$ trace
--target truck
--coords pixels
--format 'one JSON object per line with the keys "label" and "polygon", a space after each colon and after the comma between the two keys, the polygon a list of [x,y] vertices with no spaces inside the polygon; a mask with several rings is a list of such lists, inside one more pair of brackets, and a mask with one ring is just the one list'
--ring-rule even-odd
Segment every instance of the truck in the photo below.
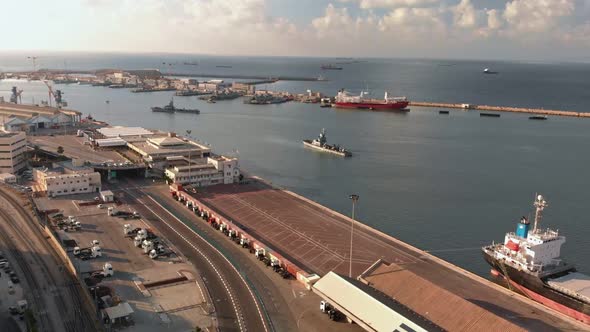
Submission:
{"label": "truck", "polygon": [[109,216],[113,216],[122,218],[127,219],[136,219],[140,218],[140,214],[135,211],[133,212],[116,210],[112,207],[107,208],[107,215]]}
{"label": "truck", "polygon": [[276,272],[281,268],[280,263],[280,261],[276,258],[272,257],[270,260],[270,265],[272,269]]}
{"label": "truck", "polygon": [[254,254],[258,259],[262,261],[265,257],[265,250],[262,248],[256,248],[254,252]]}
{"label": "truck", "polygon": [[98,241],[94,240],[91,247],[81,248],[77,246],[73,248],[73,255],[83,260],[91,259],[93,258],[102,257],[102,252],[100,246],[98,245]]}
{"label": "truck", "polygon": [[243,238],[240,238],[239,244],[244,248],[248,248],[249,246],[249,239],[245,237],[241,237]]}
{"label": "truck", "polygon": [[155,234],[150,231],[146,229],[140,229],[136,234],[134,238],[134,245],[137,247],[141,247],[143,243],[144,240],[152,240],[158,238]]}
{"label": "truck", "polygon": [[94,278],[102,278],[111,277],[114,275],[114,271],[111,263],[107,262],[103,265],[103,266],[101,270],[93,271],[91,273],[91,277]]}
{"label": "truck", "polygon": [[70,216],[66,219],[62,219],[58,221],[57,222],[57,227],[67,232],[76,231],[80,230],[81,228],[81,224],[74,216]]}
{"label": "truck", "polygon": [[142,229],[140,228],[136,228],[132,229],[130,224],[125,224],[124,227],[124,236],[134,238],[137,233]]}
{"label": "truck", "polygon": [[338,321],[342,319],[343,318],[343,314],[336,309],[326,301],[321,301],[320,304],[320,311],[328,315],[330,319],[334,321]]}

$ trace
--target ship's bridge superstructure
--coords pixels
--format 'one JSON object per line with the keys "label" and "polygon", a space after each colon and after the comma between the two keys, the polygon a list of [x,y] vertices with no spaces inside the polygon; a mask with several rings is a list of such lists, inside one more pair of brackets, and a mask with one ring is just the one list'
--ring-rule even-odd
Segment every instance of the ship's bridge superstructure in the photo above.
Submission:
{"label": "ship's bridge superstructure", "polygon": [[533,203],[536,208],[534,227],[529,231],[530,224],[526,217],[522,217],[517,226],[516,232],[507,233],[503,244],[498,244],[488,247],[497,259],[518,269],[532,273],[541,274],[548,269],[553,271],[558,267],[566,265],[560,260],[560,250],[566,239],[556,231],[549,229],[539,229],[538,225],[541,219],[543,209],[547,207],[547,203],[540,194]]}

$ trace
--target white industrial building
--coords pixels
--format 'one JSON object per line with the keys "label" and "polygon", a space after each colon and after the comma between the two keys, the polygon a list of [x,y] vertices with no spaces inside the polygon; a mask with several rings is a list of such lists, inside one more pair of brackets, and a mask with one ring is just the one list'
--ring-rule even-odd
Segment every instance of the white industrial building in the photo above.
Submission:
{"label": "white industrial building", "polygon": [[26,144],[26,134],[23,132],[15,132],[9,133],[0,131],[0,173],[8,173],[15,174],[26,166],[25,154]]}
{"label": "white industrial building", "polygon": [[313,291],[331,306],[345,315],[348,320],[357,324],[367,331],[376,332],[406,331],[411,332],[442,331],[439,327],[426,319],[417,315],[403,305],[377,291],[357,280],[345,277],[330,271],[313,285]]}
{"label": "white industrial building", "polygon": [[139,140],[132,142],[128,142],[128,147],[136,153],[142,156],[145,161],[149,163],[152,168],[164,170],[170,163],[176,157],[183,157],[200,160],[210,156],[211,152],[210,148],[190,140],[177,137],[172,132],[165,136],[156,136],[143,140]]}
{"label": "white industrial building", "polygon": [[100,198],[101,198],[103,202],[112,202],[115,200],[115,196],[112,191],[108,190],[106,190],[100,192]]}
{"label": "white industrial building", "polygon": [[240,173],[237,158],[213,155],[209,146],[181,137],[177,137],[175,133],[154,132],[140,127],[108,127],[97,129],[98,135],[93,141],[94,146],[101,148],[109,148],[126,147],[139,156],[150,168],[166,175],[171,181],[183,184],[193,184],[199,186],[234,183],[239,181]]}
{"label": "white industrial building", "polygon": [[106,138],[112,138],[121,137],[121,138],[137,136],[141,137],[142,136],[149,136],[154,135],[154,132],[140,127],[132,127],[116,126],[111,127],[105,127],[96,130]]}
{"label": "white industrial building", "polygon": [[49,197],[82,193],[101,192],[101,178],[100,174],[89,167],[82,166],[81,162],[75,160],[71,162],[64,162],[52,165],[55,166],[51,169],[45,168],[38,168],[33,170],[33,179],[37,184],[34,191],[45,192]]}
{"label": "white industrial building", "polygon": [[191,160],[189,167],[189,158],[182,158],[183,165],[174,166],[165,170],[165,174],[172,182],[187,185],[205,186],[219,184],[230,184],[238,182],[240,174],[237,158],[230,158],[222,156],[211,156],[197,161]]}

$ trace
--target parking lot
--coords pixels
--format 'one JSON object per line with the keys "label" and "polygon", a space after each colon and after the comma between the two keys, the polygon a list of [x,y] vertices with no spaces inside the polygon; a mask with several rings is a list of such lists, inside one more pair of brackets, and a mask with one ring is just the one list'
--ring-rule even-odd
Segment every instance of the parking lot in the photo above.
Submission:
{"label": "parking lot", "polygon": [[[11,332],[15,332],[20,331],[25,327],[24,320],[21,319],[22,316],[16,311],[18,307],[18,302],[25,299],[22,289],[19,282],[12,282],[16,280],[11,275],[16,276],[17,279],[20,279],[6,258],[3,252],[0,251],[0,326],[2,327],[2,331]],[[2,245],[0,249],[5,249]]]}
{"label": "parking lot", "polygon": [[[98,208],[97,204],[85,205],[79,202],[95,200],[93,195],[76,195],[75,197],[37,198],[36,202],[39,209],[59,210],[67,220],[59,223],[65,229],[56,231],[63,242],[67,245],[68,255],[83,278],[88,278],[94,272],[101,271],[107,262],[111,264],[114,272],[112,277],[103,278],[99,286],[106,286],[111,292],[111,298],[128,302],[135,313],[131,315],[135,324],[125,329],[131,331],[160,331],[165,328],[172,330],[190,330],[197,326],[204,328],[213,328],[215,321],[210,313],[211,303],[198,271],[177,254],[177,250],[164,239],[153,239],[160,242],[164,248],[163,252],[166,256],[152,259],[140,248],[135,246],[133,239],[124,235],[124,225],[129,225],[129,229],[151,229],[143,220],[132,218],[127,219],[107,215],[108,207],[114,208],[110,212],[120,211],[126,214],[132,212],[128,206],[111,203],[103,203],[103,208]],[[101,257],[82,259],[74,254],[74,247],[80,247],[82,252],[91,252],[92,243],[96,240],[100,249]],[[64,227],[70,215],[81,225],[78,231],[73,227]],[[104,287],[100,295],[95,296],[96,301],[104,292]]]}

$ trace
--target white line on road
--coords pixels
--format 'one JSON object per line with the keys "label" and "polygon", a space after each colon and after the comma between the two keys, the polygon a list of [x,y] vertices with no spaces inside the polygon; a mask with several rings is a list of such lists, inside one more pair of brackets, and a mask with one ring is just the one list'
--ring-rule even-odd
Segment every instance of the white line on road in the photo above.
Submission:
{"label": "white line on road", "polygon": [[[220,273],[207,256],[183,235],[175,229],[141,200],[127,190],[123,189],[140,202],[163,222],[178,235],[182,238],[203,257],[204,257],[214,270],[219,277],[227,291],[237,316],[241,331],[243,331],[242,321],[242,317],[238,311],[234,298],[225,280]],[[268,332],[267,326],[257,301],[248,285],[239,272],[223,254],[192,229],[189,227],[177,217],[150,196],[146,194],[147,197],[165,211],[171,216],[178,221],[190,231],[210,246],[214,250],[220,254],[236,272],[245,285],[253,299],[262,322],[265,331]]]}

